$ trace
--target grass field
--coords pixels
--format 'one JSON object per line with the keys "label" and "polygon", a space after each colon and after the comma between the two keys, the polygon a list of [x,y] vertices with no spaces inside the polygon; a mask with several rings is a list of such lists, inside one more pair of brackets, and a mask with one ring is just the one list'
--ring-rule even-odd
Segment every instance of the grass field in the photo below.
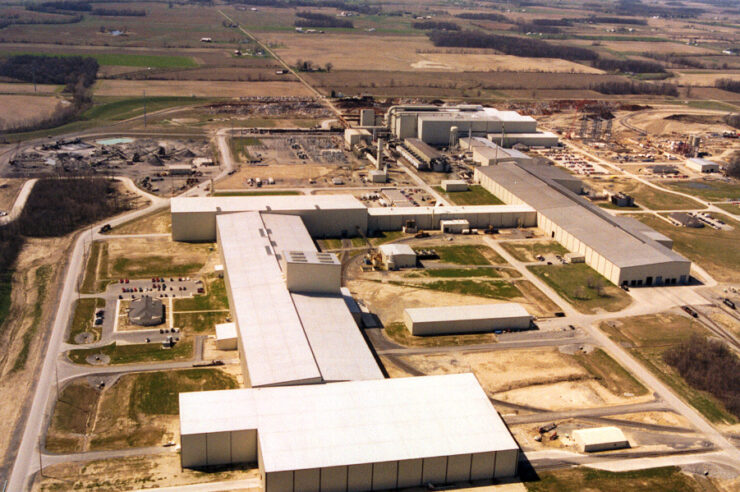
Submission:
{"label": "grass field", "polygon": [[400,344],[411,347],[461,346],[496,342],[495,334],[489,333],[466,334],[456,335],[432,336],[415,336],[411,334],[403,323],[391,323],[385,327],[385,334],[391,339]]}
{"label": "grass field", "polygon": [[288,190],[271,190],[267,190],[253,191],[227,191],[215,192],[213,196],[292,196],[301,195],[302,193],[298,191]]}
{"label": "grass field", "polygon": [[608,181],[594,181],[593,186],[597,189],[604,187],[611,191],[621,191],[633,196],[635,200],[640,206],[653,210],[701,209],[705,208],[702,204],[692,199],[654,189],[644,184],[630,180],[612,180]]}
{"label": "grass field", "polygon": [[597,309],[613,312],[618,311],[628,306],[631,302],[630,296],[620,288],[611,284],[603,277],[590,267],[584,264],[572,264],[536,265],[526,267],[543,280],[574,306],[578,311],[589,314],[595,313]]}
{"label": "grass field", "polygon": [[117,345],[115,342],[109,345],[103,347],[86,349],[78,349],[70,351],[66,354],[73,363],[80,364],[89,364],[86,360],[88,356],[101,354],[110,357],[110,363],[114,365],[135,363],[139,362],[185,360],[189,359],[193,357],[193,339],[183,338],[172,349],[165,349],[158,343],[127,345]]}
{"label": "grass field", "polygon": [[[105,301],[101,298],[84,298],[76,301],[74,313],[67,340],[68,343],[75,343],[74,340],[77,335],[84,332],[90,332],[94,334],[97,340],[100,336],[100,327],[93,325],[95,310],[105,307]],[[112,315],[112,313],[107,314]]]}
{"label": "grass field", "polygon": [[478,267],[478,268],[462,269],[427,269],[420,273],[427,277],[444,278],[478,277],[501,278],[502,276],[495,268],[491,268]]}
{"label": "grass field", "polygon": [[100,120],[105,121],[119,121],[143,115],[145,111],[149,113],[173,107],[189,106],[208,102],[212,100],[192,97],[171,96],[143,97],[139,96],[111,101],[108,99],[98,98],[104,102],[95,105],[81,115],[82,119],[94,121]]}
{"label": "grass field", "polygon": [[528,492],[566,492],[576,490],[586,490],[596,492],[673,492],[677,491],[694,492],[702,492],[708,490],[692,476],[683,473],[679,467],[666,467],[616,473],[584,467],[577,467],[558,470],[537,472],[537,478],[524,477],[524,484]]}
{"label": "grass field", "polygon": [[599,383],[615,395],[623,395],[627,393],[634,395],[641,395],[645,394],[649,391],[631,374],[605,352],[601,349],[596,349],[589,353],[578,352],[572,356],[581,366],[594,376]]}
{"label": "grass field", "polygon": [[380,232],[377,236],[367,238],[373,246],[376,246],[393,241],[400,238],[404,236],[404,233],[401,231],[388,231],[384,232]]}
{"label": "grass field", "polygon": [[202,279],[204,283],[205,294],[186,298],[179,298],[174,300],[174,312],[187,311],[197,311],[220,310],[228,309],[228,298],[226,293],[225,282],[223,278],[218,278],[214,276],[207,276]]}
{"label": "grass field", "polygon": [[701,324],[686,316],[668,313],[624,318],[620,320],[602,323],[601,328],[613,339],[629,349],[632,354],[642,361],[644,365],[673,389],[712,422],[733,424],[738,421],[733,415],[726,411],[723,405],[707,392],[694,389],[671,367],[662,360],[662,356],[665,351],[697,334],[705,336],[709,334]]}
{"label": "grass field", "polygon": [[487,281],[471,280],[441,280],[429,282],[410,284],[392,281],[390,283],[397,285],[402,285],[417,288],[421,288],[438,291],[496,299],[507,300],[514,298],[523,297],[522,292],[514,284],[504,281]]}
{"label": "grass field", "polygon": [[129,221],[114,227],[110,231],[104,234],[116,235],[141,234],[167,233],[171,231],[171,213],[169,208],[153,212]]}
{"label": "grass field", "polygon": [[658,218],[643,214],[635,215],[641,221],[674,240],[673,249],[701,266],[718,281],[727,282],[735,282],[740,281],[740,238],[740,222],[735,221],[726,216],[721,216],[722,220],[734,227],[733,231],[717,230],[710,227],[697,228],[676,227]]}
{"label": "grass field", "polygon": [[734,182],[711,181],[698,180],[694,181],[661,182],[661,186],[699,197],[707,201],[722,201],[732,199],[740,199],[740,183]]}
{"label": "grass field", "polygon": [[203,267],[203,263],[199,262],[192,262],[182,263],[176,262],[172,257],[166,256],[151,255],[145,258],[133,258],[119,257],[114,260],[112,267],[112,275],[117,277],[130,278],[137,278],[157,276],[185,276],[195,274]]}
{"label": "grass field", "polygon": [[445,263],[465,265],[489,265],[493,263],[507,264],[505,260],[492,250],[486,246],[480,245],[456,245],[452,246],[439,246],[434,248],[438,255],[440,262]]}
{"label": "grass field", "polygon": [[239,160],[247,160],[251,159],[248,147],[261,145],[261,141],[257,138],[253,137],[233,137],[229,139],[229,146],[234,159]]}
{"label": "grass field", "polygon": [[569,251],[554,240],[545,242],[537,241],[529,241],[527,242],[501,242],[501,246],[516,259],[523,262],[535,262],[537,255],[565,255]]}
{"label": "grass field", "polygon": [[732,214],[739,215],[740,215],[740,205],[736,203],[715,203],[714,205]]}
{"label": "grass field", "polygon": [[227,322],[230,315],[229,311],[210,311],[206,312],[198,312],[180,313],[176,312],[173,314],[174,320],[174,325],[182,330],[189,332],[194,332],[200,334],[215,334],[215,325]]}
{"label": "grass field", "polygon": [[464,206],[467,205],[498,205],[503,204],[503,202],[480,185],[471,185],[468,191],[456,192],[446,192],[440,187],[435,187],[435,190],[439,192],[443,197],[449,200],[452,204]]}

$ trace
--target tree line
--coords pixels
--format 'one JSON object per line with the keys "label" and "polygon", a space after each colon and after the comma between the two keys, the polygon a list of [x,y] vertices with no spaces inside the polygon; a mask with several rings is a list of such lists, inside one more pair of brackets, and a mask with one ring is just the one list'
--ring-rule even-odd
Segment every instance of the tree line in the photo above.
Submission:
{"label": "tree line", "polygon": [[437,30],[456,31],[460,31],[460,26],[453,22],[437,21],[422,21],[420,22],[414,22],[411,26],[415,29],[424,30]]}
{"label": "tree line", "polygon": [[547,58],[559,58],[569,60],[594,60],[599,57],[594,51],[584,48],[569,46],[553,45],[541,40],[529,38],[491,34],[470,30],[462,31],[434,31],[428,34],[429,38],[436,47],[484,48],[498,50],[505,54],[524,57]]}
{"label": "tree line", "polygon": [[81,82],[82,86],[86,88],[91,86],[95,82],[99,68],[98,61],[91,57],[71,56],[17,55],[8,57],[5,61],[0,63],[0,76],[3,76],[27,82],[54,84],[66,84],[69,91],[73,90],[74,86]]}
{"label": "tree line", "polygon": [[716,88],[731,92],[740,93],[740,81],[727,78],[723,78],[715,80],[715,88]]}
{"label": "tree line", "polygon": [[50,13],[83,12],[88,12],[92,11],[92,5],[87,2],[83,2],[64,0],[59,0],[55,1],[51,1],[28,5],[26,7],[27,10],[39,12]]}
{"label": "tree line", "polygon": [[107,16],[111,17],[115,16],[138,17],[143,17],[147,15],[146,10],[142,9],[121,9],[99,8],[95,8],[90,12],[94,15],[101,16]]}
{"label": "tree line", "polygon": [[333,8],[370,15],[380,13],[381,9],[380,7],[359,2],[358,3],[348,2],[341,0],[241,0],[227,0],[233,4],[240,4],[269,7],[278,8],[293,8],[298,7],[321,8]]}
{"label": "tree line", "polygon": [[703,391],[707,391],[723,403],[727,410],[740,419],[740,359],[720,341],[694,335],[691,338],[668,350],[663,355],[663,360],[678,371],[690,386]]}
{"label": "tree line", "polygon": [[296,16],[300,18],[293,23],[297,27],[324,28],[355,28],[351,20],[341,19],[328,15],[314,12],[297,12]]}
{"label": "tree line", "polygon": [[624,81],[608,81],[592,84],[589,89],[605,94],[643,94],[654,95],[677,96],[679,95],[677,86],[673,84],[665,83],[658,84],[646,82]]}
{"label": "tree line", "polygon": [[593,67],[608,71],[615,71],[635,73],[661,73],[665,72],[664,67],[658,63],[639,60],[624,60],[616,59],[596,58],[593,63]]}
{"label": "tree line", "polygon": [[503,15],[495,13],[461,13],[456,15],[457,18],[465,19],[470,20],[483,20],[503,22],[508,21],[508,18]]}

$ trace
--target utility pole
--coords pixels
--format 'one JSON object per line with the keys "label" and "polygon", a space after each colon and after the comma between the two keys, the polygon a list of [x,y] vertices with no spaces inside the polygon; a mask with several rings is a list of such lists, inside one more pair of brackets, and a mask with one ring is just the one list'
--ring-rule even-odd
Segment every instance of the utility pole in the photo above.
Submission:
{"label": "utility pole", "polygon": [[148,126],[147,125],[147,117],[146,98],[146,94],[144,89],[143,93],[144,105],[144,127]]}

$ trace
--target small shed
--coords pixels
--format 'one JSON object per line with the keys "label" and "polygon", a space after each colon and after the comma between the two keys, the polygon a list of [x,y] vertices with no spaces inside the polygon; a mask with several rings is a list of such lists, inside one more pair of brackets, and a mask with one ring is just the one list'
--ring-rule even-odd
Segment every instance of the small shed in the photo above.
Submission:
{"label": "small shed", "polygon": [[705,173],[719,172],[719,164],[709,160],[701,158],[691,158],[686,161],[686,165],[688,168],[698,172]]}
{"label": "small shed", "polygon": [[629,442],[620,429],[616,427],[601,427],[597,428],[580,429],[573,431],[573,437],[578,447],[581,452],[593,452],[627,448],[630,447]]}
{"label": "small shed", "polygon": [[453,219],[449,220],[440,220],[440,228],[441,232],[446,233],[459,234],[463,232],[470,229],[470,225],[468,220],[462,219]]}
{"label": "small shed", "polygon": [[143,296],[142,298],[132,301],[128,314],[129,320],[133,324],[141,326],[154,326],[164,323],[164,306],[160,299],[154,299],[149,296]]}
{"label": "small shed", "polygon": [[388,269],[395,269],[400,268],[415,267],[417,259],[416,254],[412,248],[405,244],[386,244],[380,246],[379,249],[382,258]]}
{"label": "small shed", "polygon": [[447,192],[457,192],[468,191],[469,187],[467,182],[463,180],[442,180],[441,185],[442,189]]}
{"label": "small shed", "polygon": [[386,171],[380,170],[372,170],[369,172],[370,178],[371,183],[386,183],[388,180],[388,175]]}
{"label": "small shed", "polygon": [[237,350],[237,332],[236,323],[233,322],[229,323],[215,324],[216,338],[216,348],[220,350]]}

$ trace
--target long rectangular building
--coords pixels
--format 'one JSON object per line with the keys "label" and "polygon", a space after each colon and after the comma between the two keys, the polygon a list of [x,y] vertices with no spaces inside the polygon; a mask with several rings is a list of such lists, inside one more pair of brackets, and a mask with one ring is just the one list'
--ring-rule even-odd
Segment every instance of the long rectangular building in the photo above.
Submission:
{"label": "long rectangular building", "polygon": [[[262,214],[257,211],[217,215],[218,244],[224,267],[224,274],[230,306],[237,327],[238,345],[245,382],[252,387],[316,383],[331,381],[374,379],[383,377],[339,290],[335,294],[319,293],[289,292],[281,265],[281,259],[290,251],[316,252],[315,246],[300,217],[285,215]],[[331,323],[331,329],[325,329],[324,321]]]}
{"label": "long rectangular building", "polygon": [[476,180],[489,191],[508,204],[527,204],[537,211],[537,226],[569,250],[584,255],[586,263],[613,283],[619,285],[640,286],[682,284],[689,281],[691,262],[662,244],[644,228],[638,229],[630,222],[611,215],[578,196],[574,191],[580,187],[570,175],[552,166],[532,163],[504,163],[499,165],[475,168]]}
{"label": "long rectangular building", "polygon": [[182,442],[182,466],[193,467],[257,461],[265,491],[359,491],[382,490],[515,476],[518,463],[518,446],[473,374],[463,374],[348,382],[319,385],[201,392],[180,394],[180,430]]}
{"label": "long rectangular building", "polygon": [[420,308],[408,308],[404,310],[404,321],[411,334],[416,336],[431,335],[438,335],[475,332],[489,332],[500,329],[523,330],[528,329],[531,324],[532,317],[523,306],[517,303],[497,303],[493,304],[454,306],[443,306]]}

